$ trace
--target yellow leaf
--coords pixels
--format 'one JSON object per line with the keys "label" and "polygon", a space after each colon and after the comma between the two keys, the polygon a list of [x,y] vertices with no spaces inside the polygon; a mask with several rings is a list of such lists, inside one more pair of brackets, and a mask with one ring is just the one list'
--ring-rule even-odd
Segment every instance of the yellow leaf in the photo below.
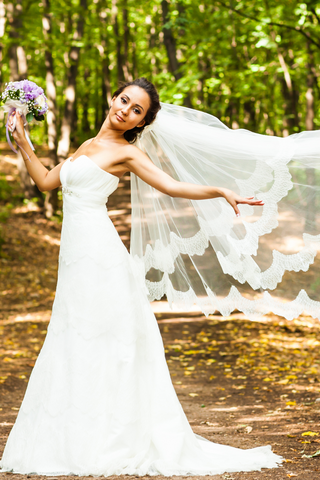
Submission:
{"label": "yellow leaf", "polygon": [[310,431],[302,433],[302,436],[318,436],[319,434],[320,433]]}
{"label": "yellow leaf", "polygon": [[198,394],[196,393],[189,393],[189,396],[194,397],[198,396]]}
{"label": "yellow leaf", "polygon": [[288,379],[284,379],[277,382],[277,383],[281,385],[285,385],[289,383],[289,380]]}
{"label": "yellow leaf", "polygon": [[286,402],[286,405],[289,406],[295,406],[296,404],[296,402],[294,401],[290,401]]}
{"label": "yellow leaf", "polygon": [[288,434],[287,437],[290,438],[295,438],[298,436],[296,435],[292,435]]}
{"label": "yellow leaf", "polygon": [[216,378],[213,374],[212,377],[211,375],[209,379],[210,381]]}
{"label": "yellow leaf", "polygon": [[314,367],[311,367],[307,373],[310,374],[316,374],[318,373],[318,369]]}
{"label": "yellow leaf", "polygon": [[264,378],[263,381],[268,382],[273,381],[273,379],[266,377],[268,378]]}

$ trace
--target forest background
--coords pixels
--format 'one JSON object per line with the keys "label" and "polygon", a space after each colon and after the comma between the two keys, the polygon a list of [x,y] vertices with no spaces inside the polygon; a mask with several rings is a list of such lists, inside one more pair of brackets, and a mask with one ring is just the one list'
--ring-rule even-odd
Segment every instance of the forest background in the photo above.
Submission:
{"label": "forest background", "polygon": [[[95,134],[106,117],[113,92],[120,81],[146,76],[159,90],[161,101],[183,105],[210,113],[218,117],[231,128],[247,128],[256,132],[283,136],[304,130],[319,128],[320,114],[317,107],[320,95],[319,75],[320,43],[320,4],[315,1],[301,2],[294,0],[273,1],[269,0],[196,1],[192,0],[145,0],[141,2],[130,0],[41,0],[24,0],[6,1],[0,0],[0,90],[4,89],[6,82],[27,78],[43,87],[48,98],[49,112],[44,123],[32,126],[32,140],[37,147],[46,148],[51,167],[68,157],[70,151]],[[31,183],[21,159],[19,169],[25,198],[37,198],[44,203],[46,216],[50,219],[57,209],[58,195],[55,191],[44,198]],[[8,187],[3,177],[0,182],[0,198],[8,200]],[[4,113],[0,113],[0,141],[5,141]]]}
{"label": "forest background", "polygon": [[[319,101],[320,97],[320,3],[312,1],[302,3],[296,0],[169,0],[0,0],[0,92],[7,82],[29,78],[44,88],[50,106],[45,122],[30,126],[32,140],[43,163],[50,168],[65,159],[87,138],[95,136],[107,114],[112,94],[120,81],[145,76],[157,86],[162,101],[198,109],[215,115],[231,128],[245,128],[259,133],[284,136],[304,130],[318,129],[320,125]],[[216,315],[206,319],[197,312],[178,314],[166,310],[165,301],[154,306],[164,342],[168,365],[179,398],[195,432],[215,442],[245,448],[268,444],[287,460],[281,469],[259,472],[259,479],[281,480],[290,477],[319,480],[320,439],[319,422],[320,389],[319,322],[303,315],[290,322],[270,314],[265,321],[249,322],[239,311],[227,318]],[[61,223],[61,192],[55,191],[43,195],[31,182],[22,159],[11,151],[6,142],[4,113],[0,112],[0,443],[1,453],[20,406],[30,374],[45,338],[55,292]],[[125,174],[108,203],[108,212],[127,248],[130,241],[130,176]],[[234,480],[255,480],[257,471],[222,476]],[[304,180],[311,186],[316,180],[313,169],[306,169]],[[320,281],[317,268],[312,293],[319,291]]]}

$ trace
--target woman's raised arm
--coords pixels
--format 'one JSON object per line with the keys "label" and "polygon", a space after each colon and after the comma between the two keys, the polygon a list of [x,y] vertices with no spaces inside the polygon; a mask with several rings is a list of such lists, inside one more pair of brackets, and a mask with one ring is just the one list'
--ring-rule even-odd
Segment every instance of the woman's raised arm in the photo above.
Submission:
{"label": "woman's raised arm", "polygon": [[[29,174],[41,192],[53,190],[61,185],[60,178],[60,171],[61,167],[64,162],[61,163],[49,171],[40,161],[30,146],[25,136],[23,123],[20,113],[13,112],[9,119],[9,129],[14,116],[16,113],[16,127],[12,134],[13,137],[19,147],[27,168]],[[30,161],[28,158],[29,155]]]}
{"label": "woman's raised arm", "polygon": [[131,153],[125,164],[130,172],[134,173],[145,182],[161,192],[173,197],[177,197],[195,200],[209,199],[213,198],[222,197],[232,206],[237,216],[241,215],[237,204],[245,204],[262,206],[263,202],[259,200],[255,200],[254,197],[242,197],[231,190],[224,188],[212,186],[206,186],[183,182],[179,182],[153,164],[147,155],[135,146],[130,146]]}

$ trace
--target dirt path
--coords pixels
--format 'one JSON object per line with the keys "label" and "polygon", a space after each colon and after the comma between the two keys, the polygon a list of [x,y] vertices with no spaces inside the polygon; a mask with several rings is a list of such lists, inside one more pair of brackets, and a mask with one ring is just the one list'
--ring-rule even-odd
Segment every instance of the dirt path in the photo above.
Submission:
{"label": "dirt path", "polygon": [[[176,391],[194,431],[215,442],[245,448],[270,444],[275,452],[287,459],[281,468],[259,472],[227,474],[210,478],[215,479],[254,480],[296,478],[311,480],[320,479],[320,456],[308,457],[320,451],[320,383],[319,323],[306,316],[290,323],[272,315],[261,322],[249,322],[240,314],[229,317],[211,316],[207,319],[198,313],[176,314],[168,311],[165,302],[155,304],[156,314],[164,341],[168,364]],[[46,221],[34,203],[14,206],[5,228],[6,241],[0,261],[0,456],[15,419],[24,394],[29,376],[46,334],[55,288],[60,226],[59,221]],[[110,216],[115,223],[124,242],[129,245],[130,209],[127,182],[123,181],[115,195],[110,198],[109,205]],[[0,168],[14,184],[17,172],[12,157],[0,157]],[[26,476],[0,473],[0,478],[20,479]],[[39,479],[39,476],[31,475],[27,478]]]}

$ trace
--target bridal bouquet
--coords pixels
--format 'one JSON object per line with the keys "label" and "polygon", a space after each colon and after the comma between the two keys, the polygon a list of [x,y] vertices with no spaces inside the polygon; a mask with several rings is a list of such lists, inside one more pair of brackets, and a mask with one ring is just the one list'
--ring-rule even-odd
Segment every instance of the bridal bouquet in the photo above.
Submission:
{"label": "bridal bouquet", "polygon": [[[22,115],[25,126],[26,122],[30,122],[34,119],[39,121],[44,120],[44,116],[48,109],[47,100],[42,88],[38,86],[33,82],[28,80],[21,80],[23,81],[8,82],[4,91],[0,96],[0,102],[4,111],[8,113],[8,119],[12,112],[17,111]],[[8,121],[7,120],[6,129],[6,133],[8,142],[12,150],[17,153],[12,144],[9,135]],[[32,149],[34,150],[34,148],[26,131],[26,137]],[[14,124],[11,130],[11,133],[15,128],[16,117],[14,117]]]}

